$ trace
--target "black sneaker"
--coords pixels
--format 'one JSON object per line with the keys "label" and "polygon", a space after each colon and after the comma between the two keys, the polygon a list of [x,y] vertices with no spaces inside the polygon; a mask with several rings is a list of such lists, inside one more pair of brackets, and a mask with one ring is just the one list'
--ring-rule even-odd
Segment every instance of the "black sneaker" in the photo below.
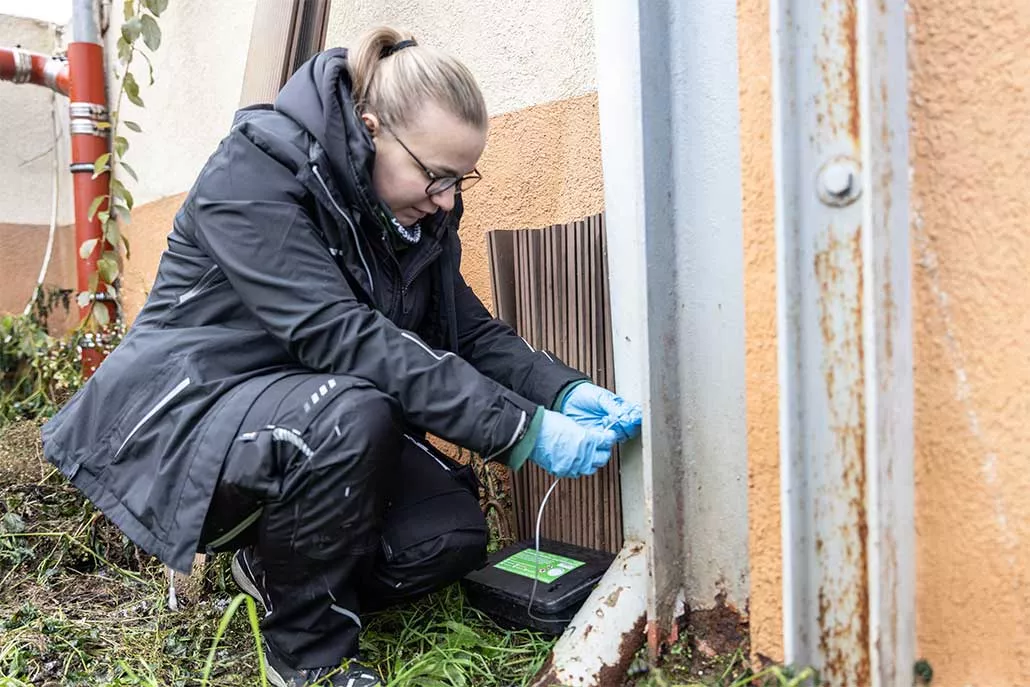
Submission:
{"label": "black sneaker", "polygon": [[357,687],[381,687],[383,683],[375,671],[352,660],[342,667],[333,667],[298,670],[290,667],[272,653],[266,650],[267,677],[270,684],[279,687]]}
{"label": "black sneaker", "polygon": [[[278,687],[379,687],[384,684],[376,672],[354,660],[350,660],[343,666],[302,669],[294,669],[265,646],[265,657],[269,684]],[[231,564],[231,573],[235,582],[246,593],[251,596],[267,610],[269,609],[259,578],[249,555],[247,548],[238,550],[234,555]]]}
{"label": "black sneaker", "polygon": [[236,551],[231,562],[231,573],[234,580],[241,590],[255,599],[263,608],[266,612],[270,612],[270,606],[263,592],[262,585],[252,563],[248,547]]}

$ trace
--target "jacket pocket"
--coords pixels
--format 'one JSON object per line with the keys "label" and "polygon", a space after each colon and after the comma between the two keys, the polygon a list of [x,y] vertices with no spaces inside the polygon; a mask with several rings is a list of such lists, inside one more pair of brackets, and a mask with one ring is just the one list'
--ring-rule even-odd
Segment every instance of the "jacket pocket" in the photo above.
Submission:
{"label": "jacket pocket", "polygon": [[181,306],[187,302],[218,286],[221,282],[225,281],[224,275],[219,266],[213,263],[204,273],[189,289],[179,295],[176,302],[176,306]]}
{"label": "jacket pocket", "polygon": [[126,434],[112,457],[112,462],[117,461],[134,437],[149,423],[156,421],[165,409],[169,407],[180,395],[184,393],[193,382],[190,376],[185,376],[177,382],[172,389],[159,398],[151,400],[149,404],[145,402],[142,407],[146,410]]}

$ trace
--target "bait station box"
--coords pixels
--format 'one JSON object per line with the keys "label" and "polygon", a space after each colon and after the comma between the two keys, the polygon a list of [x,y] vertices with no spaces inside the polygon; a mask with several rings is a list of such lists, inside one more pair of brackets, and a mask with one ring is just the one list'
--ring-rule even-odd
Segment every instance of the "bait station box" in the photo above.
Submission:
{"label": "bait station box", "polygon": [[[541,539],[539,554],[532,539],[522,541],[492,554],[484,566],[466,576],[462,584],[470,603],[505,627],[528,628],[555,635],[561,634],[615,558],[614,554],[549,540]],[[537,582],[534,596],[534,577]]]}

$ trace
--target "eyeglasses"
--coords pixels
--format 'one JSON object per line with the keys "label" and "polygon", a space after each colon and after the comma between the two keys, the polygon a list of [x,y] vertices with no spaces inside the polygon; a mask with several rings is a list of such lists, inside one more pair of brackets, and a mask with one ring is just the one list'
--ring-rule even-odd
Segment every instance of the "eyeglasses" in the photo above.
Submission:
{"label": "eyeglasses", "polygon": [[387,129],[393,137],[419,166],[430,181],[425,190],[427,196],[437,195],[455,187],[455,195],[460,194],[473,186],[482,179],[482,175],[474,168],[471,173],[461,176],[444,176],[438,175],[431,171],[407,146],[393,131]]}

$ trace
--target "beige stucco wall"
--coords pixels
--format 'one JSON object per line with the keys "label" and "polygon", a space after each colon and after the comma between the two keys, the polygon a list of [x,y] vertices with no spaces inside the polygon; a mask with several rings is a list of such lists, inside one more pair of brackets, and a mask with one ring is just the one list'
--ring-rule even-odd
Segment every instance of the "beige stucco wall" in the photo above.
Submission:
{"label": "beige stucco wall", "polygon": [[[1030,685],[1030,430],[1030,295],[1024,286],[1030,266],[1030,197],[1024,185],[1030,162],[1030,4],[996,0],[913,0],[910,4],[910,93],[915,381],[917,577],[917,651],[932,663],[935,687]],[[777,424],[775,298],[770,126],[768,0],[739,0],[747,286],[749,447],[751,463],[752,644],[755,651],[782,659]]]}
{"label": "beige stucco wall", "polygon": [[479,81],[491,113],[495,115],[542,103],[576,97],[595,90],[596,60],[594,46],[591,0],[564,0],[560,3],[541,0],[512,0],[485,4],[460,0],[437,0],[431,3],[412,0],[359,0],[332,3],[326,45],[352,46],[357,36],[368,27],[380,24],[392,25],[408,30],[425,43],[456,54],[468,65]]}

